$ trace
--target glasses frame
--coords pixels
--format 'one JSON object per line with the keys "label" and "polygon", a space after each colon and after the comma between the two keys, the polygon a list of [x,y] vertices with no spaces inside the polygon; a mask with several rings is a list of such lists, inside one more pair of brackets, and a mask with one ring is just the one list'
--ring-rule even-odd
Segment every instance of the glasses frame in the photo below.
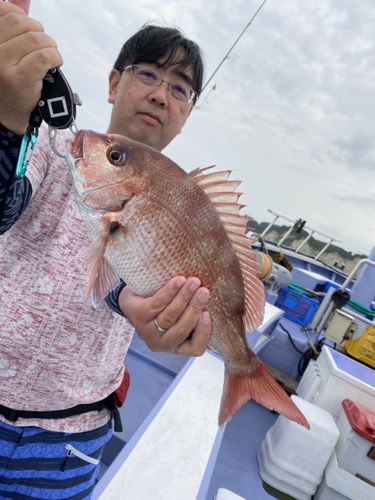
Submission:
{"label": "glasses frame", "polygon": [[[136,64],[132,64],[125,67],[122,71],[132,70],[134,78],[146,87],[153,88],[159,88],[163,82],[167,84],[167,89],[172,98],[178,102],[186,104],[192,103],[198,96],[196,91],[187,86],[183,84],[178,84],[171,82],[169,82],[160,77],[154,70],[145,67],[141,65]],[[150,73],[154,74],[157,80],[156,85],[148,85],[144,83],[135,76],[135,69],[140,68],[150,72]],[[190,94],[189,99],[186,101],[177,99],[170,91],[170,85],[175,85],[187,90]]]}

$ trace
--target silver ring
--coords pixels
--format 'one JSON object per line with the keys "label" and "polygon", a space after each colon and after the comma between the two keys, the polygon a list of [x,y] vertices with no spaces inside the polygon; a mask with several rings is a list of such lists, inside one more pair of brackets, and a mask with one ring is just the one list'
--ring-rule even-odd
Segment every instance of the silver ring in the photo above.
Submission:
{"label": "silver ring", "polygon": [[162,332],[160,333],[164,333],[169,329],[165,329],[160,326],[157,320],[157,317],[155,317],[154,320],[154,324],[158,331]]}

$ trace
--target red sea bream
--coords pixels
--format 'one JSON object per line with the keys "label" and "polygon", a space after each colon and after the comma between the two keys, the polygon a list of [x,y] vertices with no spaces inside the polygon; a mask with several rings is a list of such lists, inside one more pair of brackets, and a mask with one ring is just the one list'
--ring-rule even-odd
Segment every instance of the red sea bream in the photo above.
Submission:
{"label": "red sea bream", "polygon": [[88,294],[91,292],[95,304],[99,303],[121,277],[138,296],[150,297],[174,276],[197,276],[210,291],[210,298],[207,306],[212,322],[212,334],[210,346],[220,354],[225,364],[225,378],[218,425],[224,425],[241,406],[251,399],[308,427],[306,419],[248,346],[245,331],[255,331],[262,322],[264,307],[264,289],[257,276],[257,264],[250,240],[245,234],[247,218],[238,215],[242,206],[238,204],[239,193],[234,192],[240,182],[228,180],[230,172],[215,172],[209,169],[198,169],[188,174],[164,155],[149,147],[118,135],[104,135],[89,131],[79,131],[72,145],[68,145],[67,158],[72,175],[75,194],[84,224],[93,242],[87,252]]}

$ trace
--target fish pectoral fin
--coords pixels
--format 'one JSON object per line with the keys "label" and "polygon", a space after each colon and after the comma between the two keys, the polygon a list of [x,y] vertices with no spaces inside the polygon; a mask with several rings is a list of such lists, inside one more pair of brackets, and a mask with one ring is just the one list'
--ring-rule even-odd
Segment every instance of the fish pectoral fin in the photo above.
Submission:
{"label": "fish pectoral fin", "polygon": [[299,409],[276,381],[260,360],[255,370],[246,374],[232,374],[225,370],[225,377],[219,417],[219,426],[221,427],[231,419],[235,412],[247,402],[252,399],[263,406],[284,416],[308,428],[310,427],[308,422]]}
{"label": "fish pectoral fin", "polygon": [[99,304],[106,296],[113,289],[120,283],[120,280],[108,261],[104,257],[103,263],[99,270],[99,273],[96,279],[92,288],[91,295],[92,302],[94,307],[97,308]]}
{"label": "fish pectoral fin", "polygon": [[85,259],[85,265],[87,272],[87,285],[84,303],[86,303],[91,292],[92,304],[96,308],[101,301],[112,289],[116,287],[119,282],[119,278],[104,256],[105,250],[107,245],[109,234],[103,233],[91,243],[86,252]]}

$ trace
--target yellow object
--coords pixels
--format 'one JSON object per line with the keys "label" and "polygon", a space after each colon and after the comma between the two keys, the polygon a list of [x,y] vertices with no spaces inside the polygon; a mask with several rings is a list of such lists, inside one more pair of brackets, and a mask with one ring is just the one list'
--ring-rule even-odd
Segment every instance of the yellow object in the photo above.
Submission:
{"label": "yellow object", "polygon": [[263,281],[268,278],[272,271],[272,260],[268,254],[265,254],[260,252],[256,254],[256,258],[259,264],[259,268],[257,274],[258,278],[262,281]]}
{"label": "yellow object", "polygon": [[375,368],[375,327],[370,326],[367,327],[359,338],[355,340],[348,340],[344,342],[343,346],[346,350],[349,355],[370,366]]}

